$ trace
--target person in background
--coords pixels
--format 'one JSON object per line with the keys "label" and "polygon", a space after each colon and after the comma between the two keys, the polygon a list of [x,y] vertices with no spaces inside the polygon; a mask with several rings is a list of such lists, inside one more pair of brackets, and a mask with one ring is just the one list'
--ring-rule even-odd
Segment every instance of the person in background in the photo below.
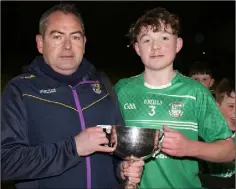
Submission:
{"label": "person in background", "polygon": [[190,77],[195,80],[201,83],[211,91],[213,96],[215,97],[214,92],[214,90],[212,88],[215,81],[215,80],[213,76],[212,70],[208,62],[204,61],[197,61],[193,62],[190,68],[189,73],[189,77]]}
{"label": "person in background", "polygon": [[[208,188],[217,189],[215,188],[231,189],[235,188],[235,160],[231,162],[226,164],[221,164],[206,162],[205,164],[205,168],[201,177],[201,181],[202,181],[204,187]],[[235,81],[228,78],[223,78],[219,84],[216,88],[215,92],[216,98],[216,102],[219,108],[226,120],[230,129],[233,133],[232,137],[234,141],[235,145],[236,144],[236,140],[235,133],[236,130],[235,117]]]}

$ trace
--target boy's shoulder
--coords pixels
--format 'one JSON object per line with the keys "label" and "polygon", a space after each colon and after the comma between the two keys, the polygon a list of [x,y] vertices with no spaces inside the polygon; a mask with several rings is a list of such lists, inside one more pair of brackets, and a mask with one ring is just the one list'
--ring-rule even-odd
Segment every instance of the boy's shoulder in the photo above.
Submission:
{"label": "boy's shoulder", "polygon": [[205,90],[209,91],[209,89],[208,89],[203,85],[197,81],[190,77],[184,75],[180,73],[179,76],[179,82],[183,84],[185,87],[190,89],[195,88],[201,90]]}
{"label": "boy's shoulder", "polygon": [[141,77],[142,74],[138,74],[140,75],[136,75],[131,77],[121,79],[116,83],[114,87],[117,93],[118,92],[120,92],[118,91],[122,88],[125,88],[130,86],[139,81],[140,81]]}

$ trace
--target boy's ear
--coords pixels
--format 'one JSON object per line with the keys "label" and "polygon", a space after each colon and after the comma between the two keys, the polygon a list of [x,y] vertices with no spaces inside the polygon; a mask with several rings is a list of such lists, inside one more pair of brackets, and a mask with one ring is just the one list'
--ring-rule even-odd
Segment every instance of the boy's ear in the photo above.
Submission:
{"label": "boy's ear", "polygon": [[215,81],[215,79],[213,78],[211,78],[210,85],[210,87],[212,87]]}

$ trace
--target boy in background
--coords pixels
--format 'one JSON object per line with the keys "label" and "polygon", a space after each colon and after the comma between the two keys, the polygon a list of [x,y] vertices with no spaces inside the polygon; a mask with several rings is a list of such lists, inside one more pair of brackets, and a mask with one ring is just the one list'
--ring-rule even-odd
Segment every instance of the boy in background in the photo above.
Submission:
{"label": "boy in background", "polygon": [[[204,186],[208,188],[235,188],[235,161],[232,161],[234,162],[223,164],[211,163],[207,162],[206,171],[205,169],[203,173],[207,175],[203,175],[201,180]],[[233,81],[229,79],[223,79],[219,84],[216,89],[215,92],[216,102],[220,110],[224,116],[227,122],[230,129],[233,133],[232,137],[235,143],[236,140],[235,135],[236,126],[235,121],[235,86],[234,81]]]}
{"label": "boy in background", "polygon": [[214,90],[212,90],[212,87],[215,81],[213,77],[212,69],[210,67],[209,63],[205,61],[196,61],[191,65],[189,73],[189,77],[190,77],[195,80],[201,83],[211,91],[214,97]]}

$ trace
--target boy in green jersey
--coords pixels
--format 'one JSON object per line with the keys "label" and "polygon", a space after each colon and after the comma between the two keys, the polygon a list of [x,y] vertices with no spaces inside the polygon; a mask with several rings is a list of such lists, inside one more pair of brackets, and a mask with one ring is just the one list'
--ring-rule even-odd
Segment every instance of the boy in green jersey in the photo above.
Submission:
{"label": "boy in green jersey", "polygon": [[[208,188],[235,188],[235,161],[230,162],[232,163],[223,164],[211,163],[206,163],[207,167],[204,171],[204,173],[208,175],[202,175],[202,181],[204,186]],[[230,129],[233,133],[232,137],[235,143],[236,141],[235,133],[236,129],[235,118],[235,88],[234,81],[225,78],[221,81],[217,87],[215,92],[216,96],[216,102],[220,110],[223,114],[227,122]],[[211,176],[207,176],[209,175],[213,175]]]}
{"label": "boy in green jersey", "polygon": [[[157,8],[149,11],[139,18],[136,22],[130,29],[129,34],[131,43],[143,62],[145,68],[144,72],[137,76],[120,80],[115,86],[124,120],[127,126],[133,126],[161,129],[164,125],[165,136],[162,143],[162,152],[156,158],[146,161],[139,187],[148,189],[153,188],[158,188],[162,189],[173,188],[179,189],[188,188],[202,188],[198,175],[198,163],[197,159],[201,159],[212,162],[231,162],[235,157],[233,141],[231,137],[232,133],[228,127],[226,122],[222,114],[219,110],[209,90],[201,84],[173,70],[173,62],[176,55],[182,47],[182,40],[179,36],[180,27],[178,17],[170,13],[164,8]],[[207,142],[201,142],[197,140],[199,135]],[[121,164],[121,170],[124,169]]]}

